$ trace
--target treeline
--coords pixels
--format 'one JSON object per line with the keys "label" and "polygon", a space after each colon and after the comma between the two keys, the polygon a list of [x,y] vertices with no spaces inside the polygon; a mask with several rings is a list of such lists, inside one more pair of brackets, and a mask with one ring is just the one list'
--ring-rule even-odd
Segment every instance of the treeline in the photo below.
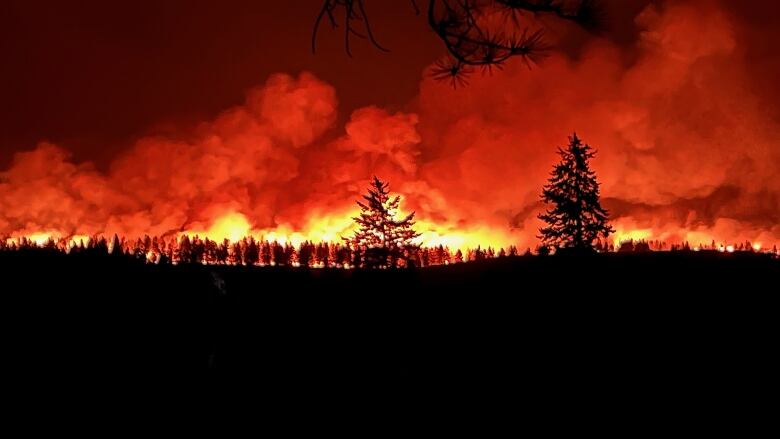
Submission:
{"label": "treeline", "polygon": [[[698,243],[693,245],[687,241],[682,243],[669,243],[659,240],[652,240],[648,241],[644,240],[630,240],[622,242],[616,246],[613,244],[604,244],[597,242],[595,246],[596,250],[601,252],[638,253],[653,251],[709,251],[732,252],[750,252],[769,251],[769,249],[765,249],[748,241],[732,244],[717,243],[713,240],[709,243]],[[776,244],[770,251],[775,254],[779,254]]]}
{"label": "treeline", "polygon": [[[205,238],[184,236],[180,238],[148,237],[131,240],[115,236],[109,240],[102,236],[96,236],[86,240],[52,239],[39,243],[26,238],[16,240],[0,239],[0,251],[44,249],[70,254],[102,254],[127,257],[152,264],[178,264],[284,266],[322,268],[353,268],[366,266],[366,256],[371,250],[363,246],[358,246],[346,241],[342,244],[325,242],[317,243],[306,241],[297,246],[287,243],[259,240],[249,237],[233,242],[226,240],[219,242]],[[517,247],[513,246],[496,250],[491,247],[471,249],[464,252],[443,246],[409,249],[396,262],[397,267],[423,267],[443,265],[518,255]]]}
{"label": "treeline", "polygon": [[[233,242],[226,239],[220,242],[196,236],[168,237],[146,237],[132,240],[115,236],[111,240],[101,236],[95,236],[86,240],[60,239],[50,239],[41,243],[25,238],[13,239],[0,239],[0,251],[46,250],[75,255],[108,255],[135,260],[150,264],[175,264],[270,266],[282,266],[324,268],[344,268],[367,267],[366,257],[371,250],[346,241],[342,243],[322,243],[303,242],[297,246],[249,237]],[[545,255],[547,248],[541,245],[532,253],[530,249],[520,252],[515,246],[495,249],[491,247],[471,249],[464,252],[443,246],[408,249],[403,257],[396,261],[396,267],[426,267],[524,255]],[[640,241],[625,241],[619,245],[597,241],[595,247],[598,253],[640,253],[656,251],[696,251],[759,252],[749,241],[737,245],[709,244],[692,246],[688,243],[670,244],[660,241]],[[770,252],[778,255],[776,245]]]}

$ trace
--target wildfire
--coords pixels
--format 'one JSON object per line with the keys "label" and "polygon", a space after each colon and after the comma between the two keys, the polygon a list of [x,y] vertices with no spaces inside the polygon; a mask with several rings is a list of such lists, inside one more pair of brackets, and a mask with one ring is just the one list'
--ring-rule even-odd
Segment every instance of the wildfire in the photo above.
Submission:
{"label": "wildfire", "polygon": [[[228,211],[218,216],[210,223],[185,230],[177,235],[176,240],[184,236],[206,238],[218,242],[224,241],[235,242],[251,237],[259,241],[264,241],[297,247],[306,242],[317,243],[343,243],[343,238],[351,237],[355,229],[353,217],[358,214],[356,210],[349,209],[338,213],[312,215],[301,228],[288,224],[281,224],[274,228],[262,229],[254,228],[248,216],[238,211]],[[731,254],[738,251],[773,252],[772,246],[765,247],[759,239],[742,241],[729,240],[725,237],[702,231],[675,230],[671,231],[657,230],[653,228],[631,228],[631,224],[618,222],[615,233],[609,238],[614,250],[626,242],[649,242],[652,250],[665,250],[682,249],[685,244],[692,251],[709,249]],[[459,250],[464,253],[478,248],[507,249],[521,243],[526,244],[530,241],[520,233],[513,233],[509,228],[501,229],[484,225],[467,227],[421,219],[416,222],[415,228],[421,233],[414,243],[424,248],[444,247],[454,252]],[[24,241],[43,247],[50,242],[60,244],[66,249],[87,244],[98,235],[110,238],[110,234],[70,234],[55,230],[22,233],[6,239],[6,245],[19,245]],[[127,240],[137,239],[128,235]],[[528,244],[521,248],[534,246]]]}
{"label": "wildfire", "polygon": [[[182,232],[180,236],[186,235],[192,237],[197,236],[217,241],[227,240],[234,242],[246,237],[254,237],[255,239],[283,244],[288,243],[296,247],[305,242],[326,242],[337,243],[351,236],[355,230],[354,218],[358,213],[357,209],[339,213],[312,216],[303,227],[296,228],[288,224],[283,224],[271,229],[254,229],[249,220],[243,213],[231,211],[219,216],[207,229],[193,229]],[[460,229],[454,225],[440,224],[425,220],[418,220],[415,227],[422,234],[414,242],[423,247],[446,247],[454,251],[480,248],[506,248],[517,244],[517,237],[510,233],[484,226],[465,229]],[[404,216],[404,212],[398,214]]]}
{"label": "wildfire", "polygon": [[203,231],[192,230],[183,232],[182,235],[195,236],[199,236],[213,240],[220,241],[225,239],[234,242],[245,237],[252,236],[251,229],[251,225],[248,219],[243,214],[236,212],[229,212],[216,219],[213,223],[207,230]]}
{"label": "wildfire", "polygon": [[662,8],[651,6],[637,17],[637,45],[628,64],[618,55],[626,52],[603,39],[585,43],[577,60],[553,53],[543,68],[531,70],[509,64],[501,75],[485,75],[461,90],[450,90],[426,77],[419,85],[419,95],[400,111],[371,105],[340,115],[337,89],[310,73],[273,75],[248,91],[245,101],[172,134],[142,135],[104,166],[74,158],[67,146],[45,142],[14,154],[7,168],[0,170],[0,228],[1,244],[33,243],[40,247],[56,241],[65,248],[115,234],[131,243],[148,235],[169,241],[195,235],[215,241],[253,239],[299,246],[303,242],[341,243],[354,232],[355,201],[367,178],[376,172],[392,182],[391,191],[404,195],[404,207],[416,210],[417,244],[429,248],[441,246],[468,255],[467,249],[534,249],[539,241],[539,195],[566,127],[580,129],[601,152],[593,163],[615,234],[601,247],[619,248],[625,241],[646,241],[652,250],[683,249],[774,252],[780,241],[779,193],[776,139],[777,124],[753,90],[752,66],[737,45],[738,18],[720,7],[703,8],[681,1]]}
{"label": "wildfire", "polygon": [[32,234],[27,237],[29,240],[34,242],[38,245],[42,245],[51,239],[55,240],[59,238],[59,234],[56,232],[38,232]]}
{"label": "wildfire", "polygon": [[689,249],[696,252],[704,250],[716,250],[722,253],[734,253],[739,251],[766,252],[774,252],[774,250],[766,248],[759,242],[750,240],[738,241],[724,239],[715,235],[697,231],[655,232],[651,229],[640,229],[638,230],[618,230],[613,236],[612,243],[616,247],[628,242],[647,242],[652,250],[659,251],[681,249]]}
{"label": "wildfire", "polygon": [[512,236],[510,233],[488,227],[477,227],[469,229],[459,229],[455,226],[437,224],[423,220],[419,220],[417,225],[421,235],[418,239],[418,244],[424,247],[436,247],[440,246],[447,247],[451,249],[465,251],[469,249],[482,248],[506,248],[513,245],[517,246],[517,237]]}
{"label": "wildfire", "polygon": [[[177,241],[184,236],[197,237],[218,242],[237,242],[250,237],[255,240],[299,247],[305,242],[343,244],[343,238],[351,237],[355,230],[353,218],[357,214],[357,210],[350,209],[336,213],[312,215],[300,228],[289,224],[281,224],[274,228],[262,229],[254,228],[248,216],[238,211],[226,211],[207,224],[187,229],[176,236]],[[763,245],[759,240],[736,241],[704,231],[675,230],[671,231],[637,227],[633,224],[617,221],[615,233],[610,238],[612,250],[617,250],[626,242],[647,242],[653,251],[688,249],[693,251],[714,250],[724,253],[734,253],[740,251],[775,252],[776,247]],[[415,228],[421,234],[414,242],[422,248],[446,248],[453,252],[460,251],[465,255],[475,249],[494,249],[496,255],[500,249],[534,247],[530,244],[520,247],[519,243],[528,243],[521,233],[513,233],[509,228],[503,229],[482,225],[467,227],[432,221],[422,218],[416,222]],[[98,236],[102,236],[108,240],[109,250],[112,245],[109,234],[70,234],[55,230],[45,230],[18,234],[6,240],[6,245],[20,245],[24,242],[42,247],[53,243],[66,251],[78,246],[87,245]],[[154,261],[154,256],[151,252],[147,254],[147,260]],[[128,243],[137,237],[127,236]]]}
{"label": "wildfire", "polygon": [[303,227],[297,228],[289,224],[283,224],[273,229],[268,229],[257,231],[254,235],[258,236],[263,240],[282,243],[290,243],[295,246],[307,241],[312,242],[342,242],[341,238],[350,236],[354,230],[354,224],[352,218],[358,213],[355,211],[350,211],[325,215],[312,215]]}
{"label": "wildfire", "polygon": [[612,238],[613,242],[619,245],[625,242],[630,242],[647,241],[653,239],[653,233],[652,229],[638,229],[636,230],[617,230]]}
{"label": "wildfire", "polygon": [[15,237],[6,238],[6,245],[19,245],[23,239],[33,243],[38,246],[42,246],[51,241],[54,242],[64,242],[71,246],[80,244],[82,242],[86,242],[89,240],[89,236],[85,235],[68,235],[62,232],[48,230],[50,231],[36,231],[28,233],[22,233]]}

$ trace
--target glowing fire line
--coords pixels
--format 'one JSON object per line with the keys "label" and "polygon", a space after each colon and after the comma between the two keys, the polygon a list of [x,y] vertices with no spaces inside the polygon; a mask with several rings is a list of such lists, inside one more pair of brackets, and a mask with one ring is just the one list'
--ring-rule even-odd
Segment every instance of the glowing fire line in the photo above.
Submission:
{"label": "glowing fire line", "polygon": [[[219,242],[226,240],[234,243],[250,236],[256,240],[288,244],[297,247],[305,242],[320,243],[343,243],[343,238],[351,237],[356,227],[352,218],[358,214],[357,210],[350,210],[337,214],[313,215],[303,227],[297,228],[289,224],[281,224],[272,229],[254,229],[246,215],[232,210],[218,217],[206,227],[191,227],[176,235],[177,240],[184,236],[205,238]],[[482,248],[505,249],[518,245],[518,236],[508,231],[484,225],[467,228],[418,219],[414,228],[421,233],[415,244],[429,248],[442,246],[453,251],[460,250],[464,253],[470,249]],[[740,243],[717,238],[705,231],[685,230],[671,232],[649,228],[638,228],[617,222],[615,232],[608,241],[616,250],[624,242],[663,242],[665,246],[653,250],[669,250],[673,244],[689,243],[691,250],[711,249],[726,253],[735,252],[739,246],[745,250],[770,252],[771,245],[765,247],[759,239]],[[54,230],[26,232],[5,240],[7,245],[18,245],[24,240],[41,247],[51,240],[58,243],[64,241],[70,247],[88,243],[93,236],[85,233],[69,234]],[[96,235],[109,238],[112,234]]]}

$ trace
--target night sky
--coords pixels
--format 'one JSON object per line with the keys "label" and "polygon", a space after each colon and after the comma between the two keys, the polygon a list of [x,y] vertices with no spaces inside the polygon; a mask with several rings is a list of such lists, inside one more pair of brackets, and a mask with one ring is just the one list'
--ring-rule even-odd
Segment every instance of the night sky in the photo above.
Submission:
{"label": "night sky", "polygon": [[[352,60],[345,54],[341,32],[323,28],[315,56],[310,51],[312,26],[322,0],[269,1],[237,0],[93,1],[74,2],[13,0],[3,3],[0,18],[0,48],[3,58],[0,74],[0,152],[0,167],[7,167],[13,151],[33,148],[37,142],[44,139],[63,145],[75,153],[75,159],[91,159],[104,166],[109,158],[139,135],[170,126],[204,119],[242,101],[246,90],[263,82],[271,73],[310,71],[338,89],[342,119],[356,108],[367,105],[404,108],[414,99],[424,69],[443,54],[443,47],[427,27],[424,17],[415,17],[412,7],[397,1],[369,0],[370,16],[381,41],[392,53],[382,53],[362,41],[356,43]],[[607,37],[628,44],[635,36],[632,18],[647,0],[617,1],[607,3],[611,25]],[[569,48],[574,54],[578,41],[572,40]]]}

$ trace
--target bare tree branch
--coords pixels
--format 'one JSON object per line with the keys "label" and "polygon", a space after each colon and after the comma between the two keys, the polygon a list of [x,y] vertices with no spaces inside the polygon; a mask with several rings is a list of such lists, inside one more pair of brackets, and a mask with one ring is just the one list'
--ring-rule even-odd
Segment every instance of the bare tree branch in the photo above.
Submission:
{"label": "bare tree branch", "polygon": [[339,9],[343,9],[343,18],[345,49],[348,55],[352,57],[351,46],[351,37],[355,36],[361,39],[367,39],[377,48],[385,52],[389,51],[381,45],[374,36],[365,6],[364,0],[325,0],[315,22],[314,29],[312,36],[312,51],[316,53],[316,42],[318,32],[324,17],[328,17],[332,28],[335,29],[339,27],[335,14]]}
{"label": "bare tree branch", "polygon": [[[431,72],[434,78],[448,81],[455,87],[467,84],[467,76],[477,68],[488,73],[501,69],[510,58],[518,57],[530,67],[544,57],[551,47],[545,38],[544,29],[537,20],[542,14],[577,23],[587,29],[594,30],[602,26],[604,20],[597,0],[428,0],[426,17],[430,28],[444,44],[448,54],[448,59],[436,63]],[[322,20],[327,16],[333,28],[338,27],[334,12],[342,9],[346,53],[351,56],[350,38],[354,36],[368,40],[380,50],[387,51],[375,38],[366,11],[364,0],[325,0],[315,23],[312,41],[312,51],[316,50],[316,38]],[[410,0],[417,16],[422,14],[416,0]]]}

